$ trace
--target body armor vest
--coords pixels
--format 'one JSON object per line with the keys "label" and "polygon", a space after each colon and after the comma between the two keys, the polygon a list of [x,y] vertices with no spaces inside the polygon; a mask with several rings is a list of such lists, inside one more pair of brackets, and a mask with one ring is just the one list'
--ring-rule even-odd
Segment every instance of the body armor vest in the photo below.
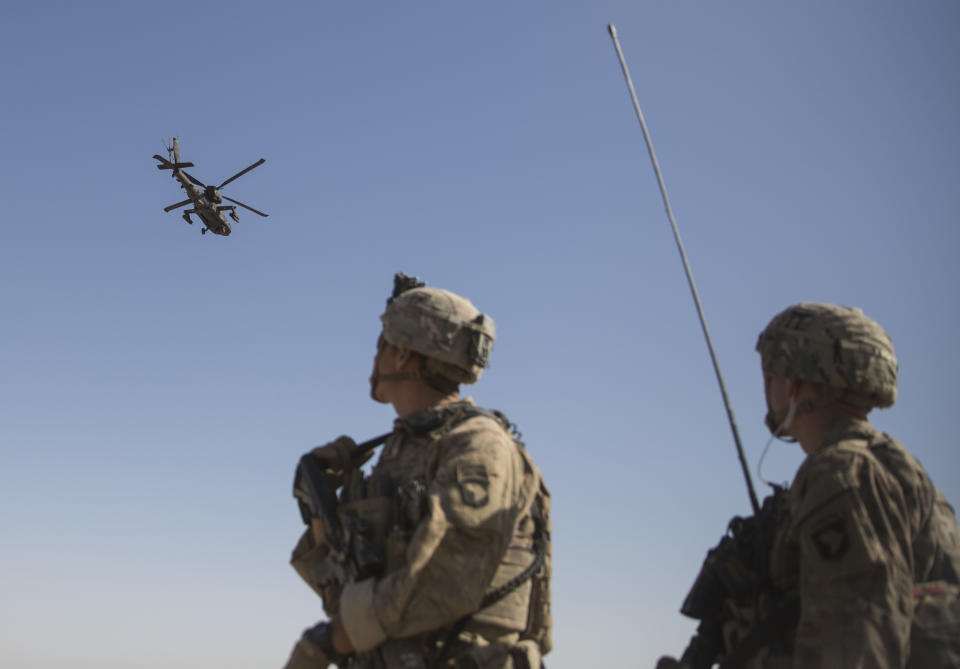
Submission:
{"label": "body armor vest", "polygon": [[[329,568],[323,548],[305,550],[301,545],[294,551],[294,568],[323,598],[328,615],[335,614],[337,595],[344,581],[388,574],[403,566],[410,540],[427,511],[429,485],[434,480],[441,452],[437,446],[444,436],[463,422],[481,416],[494,420],[510,437],[523,463],[522,509],[502,559],[493,576],[479,610],[437,635],[425,645],[446,648],[459,637],[480,636],[488,642],[510,638],[533,645],[537,657],[551,650],[550,577],[550,496],[535,466],[527,454],[514,429],[502,414],[477,408],[465,401],[426,410],[396,421],[394,432],[388,437],[376,466],[368,476],[356,469],[345,474],[338,511],[344,529],[347,551],[356,574],[342,574],[337,588],[325,587],[311,577],[320,574],[326,576],[338,570]],[[324,558],[319,563],[307,564],[310,555]],[[400,642],[389,640],[383,646]]]}

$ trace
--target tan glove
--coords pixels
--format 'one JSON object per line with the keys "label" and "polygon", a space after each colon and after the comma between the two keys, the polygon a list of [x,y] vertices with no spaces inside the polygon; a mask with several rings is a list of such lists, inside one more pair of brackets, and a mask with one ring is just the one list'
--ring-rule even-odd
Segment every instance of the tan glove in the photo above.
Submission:
{"label": "tan glove", "polygon": [[309,648],[309,643],[301,639],[294,647],[290,657],[284,667],[284,669],[327,669],[330,665],[330,660],[320,651],[315,652]]}
{"label": "tan glove", "polygon": [[308,628],[294,647],[290,657],[284,669],[326,669],[333,663],[340,663],[345,659],[337,655],[333,648],[331,631],[329,623],[323,622],[312,628]]}

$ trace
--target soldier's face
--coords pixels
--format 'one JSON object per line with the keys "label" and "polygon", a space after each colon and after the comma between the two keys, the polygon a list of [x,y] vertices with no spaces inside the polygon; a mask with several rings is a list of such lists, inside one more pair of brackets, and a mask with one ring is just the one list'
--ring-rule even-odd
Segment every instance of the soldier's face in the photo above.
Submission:
{"label": "soldier's face", "polygon": [[381,373],[380,369],[381,363],[381,356],[384,350],[387,346],[387,343],[382,334],[381,334],[377,341],[376,351],[373,361],[373,366],[369,380],[370,386],[370,394],[372,399],[379,402],[387,402],[388,400],[384,399],[379,389],[382,384],[379,382],[378,378]]}
{"label": "soldier's face", "polygon": [[764,373],[764,383],[765,397],[768,409],[775,411],[777,410],[774,405],[775,400],[779,404],[782,399],[782,389],[784,378]]}
{"label": "soldier's face", "polygon": [[391,402],[391,397],[397,385],[397,380],[381,379],[380,377],[405,371],[404,366],[410,355],[405,355],[402,349],[387,342],[381,334],[377,344],[377,351],[374,357],[372,374],[370,378],[371,386],[371,397],[377,401],[385,403]]}
{"label": "soldier's face", "polygon": [[795,441],[795,435],[791,431],[796,413],[798,397],[797,398],[800,383],[782,376],[765,374],[764,378],[767,413],[765,417],[765,424],[773,435],[787,441]]}
{"label": "soldier's face", "polygon": [[[787,404],[789,397],[786,393],[787,387],[786,378],[764,373],[764,385],[765,397],[767,408],[767,416],[765,420],[772,433],[779,426],[779,422],[785,414]],[[777,423],[777,424],[771,427],[771,423]]]}

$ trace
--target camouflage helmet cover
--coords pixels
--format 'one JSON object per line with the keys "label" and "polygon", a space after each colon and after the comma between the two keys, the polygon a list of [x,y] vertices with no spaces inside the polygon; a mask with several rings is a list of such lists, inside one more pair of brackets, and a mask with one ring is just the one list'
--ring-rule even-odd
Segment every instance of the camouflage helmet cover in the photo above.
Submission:
{"label": "camouflage helmet cover", "polygon": [[760,335],[756,347],[761,356],[764,373],[819,383],[837,392],[838,399],[864,408],[889,407],[896,401],[898,365],[891,340],[882,327],[858,309],[818,303],[797,303],[775,316]]}
{"label": "camouflage helmet cover", "polygon": [[404,291],[389,300],[385,311],[380,318],[383,324],[383,338],[391,344],[412,350],[425,356],[429,370],[458,383],[474,383],[479,379],[483,369],[489,365],[489,357],[495,337],[495,325],[492,318],[479,312],[469,300],[446,290],[421,285]]}

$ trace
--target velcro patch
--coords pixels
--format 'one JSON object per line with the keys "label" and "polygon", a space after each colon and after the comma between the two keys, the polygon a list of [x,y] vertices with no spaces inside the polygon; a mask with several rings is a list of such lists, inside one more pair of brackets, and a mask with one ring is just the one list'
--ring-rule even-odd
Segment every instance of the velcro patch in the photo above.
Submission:
{"label": "velcro patch", "polygon": [[457,482],[459,486],[463,503],[474,508],[484,507],[489,501],[489,478],[484,464],[458,464],[457,469]]}

